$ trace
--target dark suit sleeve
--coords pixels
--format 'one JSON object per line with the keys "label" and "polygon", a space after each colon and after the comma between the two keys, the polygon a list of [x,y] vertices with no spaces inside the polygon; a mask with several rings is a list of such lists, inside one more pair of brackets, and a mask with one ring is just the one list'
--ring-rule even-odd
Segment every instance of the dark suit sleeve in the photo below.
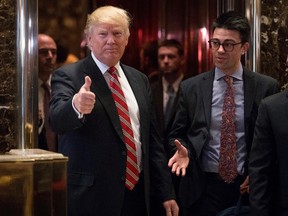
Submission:
{"label": "dark suit sleeve", "polygon": [[200,167],[200,162],[195,147],[201,148],[206,138],[205,134],[209,134],[204,124],[205,120],[205,116],[203,110],[202,97],[195,93],[198,91],[198,86],[194,84],[200,80],[194,81],[190,79],[182,82],[180,87],[179,98],[175,119],[172,128],[171,132],[169,134],[169,148],[171,155],[175,154],[177,149],[173,140],[177,139],[187,148],[189,155],[190,162],[184,177],[181,177],[179,188],[179,199],[182,206],[190,207],[200,196],[203,190],[203,173]]}
{"label": "dark suit sleeve", "polygon": [[269,210],[271,202],[273,181],[272,179],[274,175],[273,174],[274,167],[273,166],[273,162],[275,158],[275,149],[272,130],[271,125],[271,121],[269,117],[267,109],[267,105],[264,99],[260,105],[259,110],[258,117],[256,123],[254,137],[252,146],[250,154],[249,166],[250,186],[250,199],[252,211],[254,216],[261,216],[270,215]]}
{"label": "dark suit sleeve", "polygon": [[[78,68],[71,65],[66,66],[56,70],[53,74],[51,82],[52,93],[52,97],[50,102],[49,115],[50,122],[53,130],[59,134],[65,133],[73,130],[82,126],[84,119],[79,119],[77,114],[72,106],[72,101],[73,97],[79,90],[84,83],[84,76]],[[68,125],[67,120],[70,120]],[[77,73],[73,71],[78,71]]]}

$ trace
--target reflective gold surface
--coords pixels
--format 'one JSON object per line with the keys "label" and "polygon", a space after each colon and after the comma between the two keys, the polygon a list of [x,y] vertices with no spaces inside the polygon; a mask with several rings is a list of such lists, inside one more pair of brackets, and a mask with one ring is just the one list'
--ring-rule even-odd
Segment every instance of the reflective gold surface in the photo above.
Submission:
{"label": "reflective gold surface", "polygon": [[1,215],[18,216],[66,216],[66,172],[67,158],[60,154],[39,149],[28,149],[26,150],[14,149],[4,155],[0,155],[0,203]]}

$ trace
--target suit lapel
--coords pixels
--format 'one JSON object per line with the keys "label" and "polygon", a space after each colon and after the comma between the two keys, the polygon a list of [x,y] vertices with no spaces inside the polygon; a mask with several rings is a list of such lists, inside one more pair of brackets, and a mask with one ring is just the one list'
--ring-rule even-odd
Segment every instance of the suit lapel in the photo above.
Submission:
{"label": "suit lapel", "polygon": [[257,87],[255,81],[253,72],[251,72],[244,68],[243,76],[244,82],[244,113],[245,119],[248,119],[250,115],[251,111],[253,107],[253,102],[255,97],[256,87]]}
{"label": "suit lapel", "polygon": [[202,96],[203,102],[205,115],[207,124],[207,128],[210,128],[211,116],[211,111],[212,95],[213,81],[215,73],[215,70],[211,71],[213,72],[209,72],[204,76],[203,77],[202,82],[200,86],[201,86],[201,93],[204,95]]}
{"label": "suit lapel", "polygon": [[133,76],[133,72],[125,67],[127,66],[121,64],[121,66],[129,83],[132,90],[136,99],[139,109],[140,117],[140,121],[142,120],[141,115],[144,113],[142,112],[146,109],[143,109],[144,107],[146,108],[145,97],[142,93],[146,90],[140,88],[144,85],[140,85],[139,83],[139,79],[138,81],[134,73],[134,75]]}
{"label": "suit lapel", "polygon": [[110,90],[104,77],[100,70],[97,66],[95,62],[93,60],[91,56],[87,60],[87,62],[84,62],[85,72],[91,79],[92,81],[91,87],[91,91],[95,93],[96,97],[96,104],[101,103],[106,111],[116,131],[123,141],[124,143],[124,139],[121,125],[118,114],[117,109]]}
{"label": "suit lapel", "polygon": [[150,132],[149,131],[149,121],[147,117],[148,116],[150,116],[149,109],[147,109],[147,97],[144,93],[148,89],[142,89],[145,88],[142,83],[139,83],[139,80],[137,74],[133,74],[133,71],[124,65],[120,64],[133,92],[137,102],[139,110],[140,122],[140,129],[141,139],[142,145],[141,145],[143,153],[147,152],[146,151],[146,148],[145,141],[147,137],[145,135]]}

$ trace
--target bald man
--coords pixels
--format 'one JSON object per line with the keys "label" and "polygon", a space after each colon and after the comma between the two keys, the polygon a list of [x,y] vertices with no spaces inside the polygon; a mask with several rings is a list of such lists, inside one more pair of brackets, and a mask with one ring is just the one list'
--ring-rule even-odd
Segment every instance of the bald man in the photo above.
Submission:
{"label": "bald man", "polygon": [[44,34],[39,34],[38,37],[38,102],[39,118],[38,125],[39,123],[38,134],[39,132],[38,141],[38,147],[42,149],[53,151],[57,151],[57,138],[54,132],[51,130],[47,120],[48,118],[48,113],[46,112],[45,103],[47,107],[50,98],[50,83],[51,75],[56,68],[57,48],[56,42],[54,40],[51,36]]}

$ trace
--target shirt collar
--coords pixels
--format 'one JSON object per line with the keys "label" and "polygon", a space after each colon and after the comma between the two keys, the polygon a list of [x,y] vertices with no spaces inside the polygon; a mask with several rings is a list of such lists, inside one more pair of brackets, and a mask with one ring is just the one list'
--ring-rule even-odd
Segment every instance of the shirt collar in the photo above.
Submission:
{"label": "shirt collar", "polygon": [[[51,79],[52,75],[51,74],[49,78],[46,82],[50,87],[51,85]],[[40,87],[44,82],[40,79],[38,77],[38,86]]]}
{"label": "shirt collar", "polygon": [[[108,66],[98,60],[93,53],[92,51],[91,54],[94,61],[100,70],[103,75],[106,73],[109,68]],[[120,64],[119,62],[114,66],[117,70],[116,72],[119,77]]]}
{"label": "shirt collar", "polygon": [[[238,80],[243,80],[243,68],[241,64],[240,65],[234,72],[231,76],[232,77]],[[216,67],[215,70],[215,80],[219,80],[223,77],[227,75],[226,74],[222,72],[219,68]]]}
{"label": "shirt collar", "polygon": [[[180,83],[182,80],[184,76],[182,73],[177,79],[177,80],[174,81],[172,85],[175,92],[177,92],[179,87]],[[163,89],[166,93],[167,92],[169,84],[165,78],[164,77],[163,75],[162,77]]]}

